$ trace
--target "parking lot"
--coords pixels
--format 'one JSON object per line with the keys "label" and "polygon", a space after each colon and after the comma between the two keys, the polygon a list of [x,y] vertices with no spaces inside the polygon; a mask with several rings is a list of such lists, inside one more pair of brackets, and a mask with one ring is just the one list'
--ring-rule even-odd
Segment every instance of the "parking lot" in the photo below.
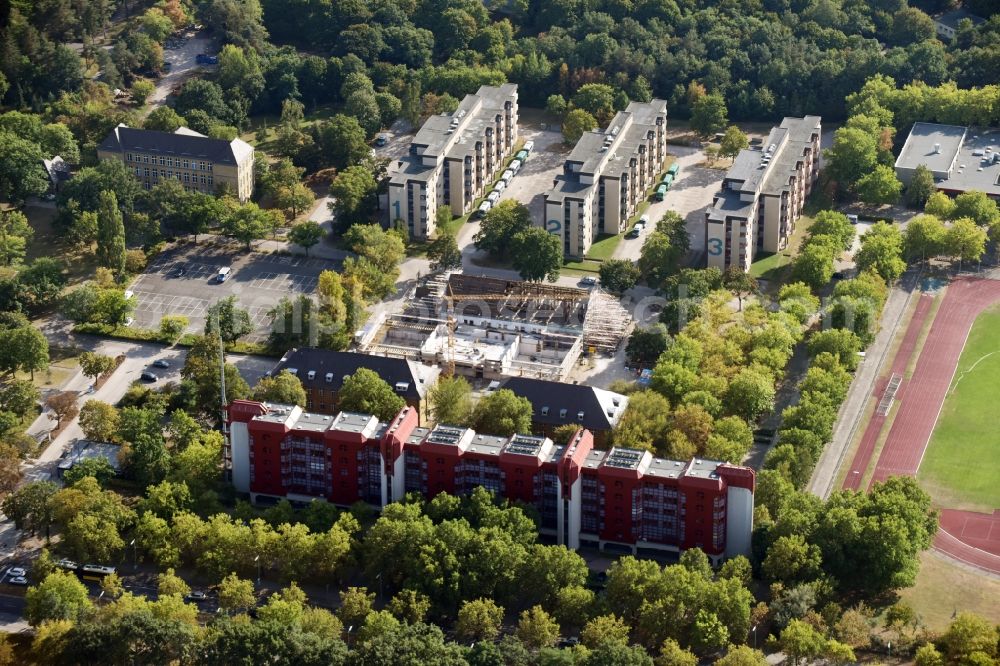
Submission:
{"label": "parking lot", "polygon": [[[340,268],[332,262],[322,259],[245,253],[230,245],[186,245],[163,252],[130,287],[136,300],[135,326],[157,329],[163,315],[182,315],[189,318],[189,332],[203,331],[206,311],[215,302],[234,294],[241,306],[248,310],[254,330],[249,339],[259,341],[266,337],[269,320],[267,313],[284,297],[314,292],[321,270]],[[232,267],[231,275],[221,284],[217,279],[220,268]]]}

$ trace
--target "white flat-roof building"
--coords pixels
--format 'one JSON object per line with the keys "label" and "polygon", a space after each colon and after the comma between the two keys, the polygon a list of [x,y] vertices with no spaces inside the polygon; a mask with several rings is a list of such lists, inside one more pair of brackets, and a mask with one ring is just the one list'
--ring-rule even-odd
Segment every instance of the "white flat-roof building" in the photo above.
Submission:
{"label": "white flat-roof building", "polygon": [[619,112],[605,130],[585,132],[564,164],[564,172],[554,180],[552,189],[545,195],[544,222],[547,232],[561,237],[564,256],[583,257],[600,234],[620,234],[643,198],[647,189],[653,185],[666,158],[667,105],[664,100],[655,99],[648,103],[631,102],[625,111]]}
{"label": "white flat-roof building", "polygon": [[473,95],[466,95],[454,113],[432,116],[427,120],[411,142],[409,153],[400,160],[400,169],[389,181],[389,213],[392,220],[404,220],[412,237],[427,238],[435,233],[435,215],[439,206],[449,206],[453,215],[463,215],[495,179],[506,157],[511,153],[517,137],[518,109],[517,85],[505,84],[499,87],[483,86]]}
{"label": "white flat-roof building", "polygon": [[818,158],[820,147],[821,119],[818,115],[801,118],[785,117],[779,127],[774,127],[760,148],[742,150],[735,159],[712,206],[706,212],[705,230],[707,266],[725,269],[735,265],[746,271],[758,252],[774,253],[784,249],[818,174]]}
{"label": "white flat-roof building", "polygon": [[916,168],[922,165],[932,172],[937,189],[953,196],[968,191],[982,191],[992,198],[1000,200],[1000,129],[980,129],[931,123],[917,122],[913,126],[895,163],[896,173],[901,182],[908,185]]}

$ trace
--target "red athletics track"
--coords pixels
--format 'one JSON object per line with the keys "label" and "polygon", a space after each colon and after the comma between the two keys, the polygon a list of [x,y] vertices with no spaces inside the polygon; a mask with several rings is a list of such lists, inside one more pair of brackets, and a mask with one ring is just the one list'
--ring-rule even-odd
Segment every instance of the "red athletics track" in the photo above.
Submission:
{"label": "red athletics track", "polygon": [[[896,395],[900,405],[875,469],[871,483],[883,481],[890,476],[916,474],[958,364],[961,353],[975,319],[987,307],[1000,300],[1000,281],[961,277],[953,281],[947,289],[911,378]],[[942,529],[935,539],[935,546],[957,559],[965,561],[971,558],[970,551],[984,555],[970,563],[1000,574],[1000,558],[987,557],[992,554],[963,541],[968,536],[961,530],[958,535]],[[983,519],[990,520],[985,514],[979,514]]]}
{"label": "red athletics track", "polygon": [[[934,299],[930,294],[922,294],[909,323],[903,340],[894,358],[892,367],[888,375],[880,378],[876,383],[874,397],[876,404],[880,401],[892,374],[903,375],[916,348],[916,343],[927,317]],[[858,490],[863,476],[869,465],[879,436],[887,417],[873,412],[847,475],[844,480],[842,489]],[[899,391],[903,388],[901,383]]]}

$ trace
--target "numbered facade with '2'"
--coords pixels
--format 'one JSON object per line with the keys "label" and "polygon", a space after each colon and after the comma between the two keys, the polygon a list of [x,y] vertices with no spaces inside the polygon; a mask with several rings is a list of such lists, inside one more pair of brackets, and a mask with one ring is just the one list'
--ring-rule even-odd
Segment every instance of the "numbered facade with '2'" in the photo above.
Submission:
{"label": "numbered facade with '2'", "polygon": [[757,254],[779,252],[785,248],[818,174],[818,159],[820,147],[821,117],[807,116],[803,118],[785,118],[780,126],[773,128],[762,145],[757,148],[742,150],[735,159],[712,206],[706,211],[705,242],[707,266],[725,269],[735,265],[746,272]]}
{"label": "numbered facade with '2'", "polygon": [[605,130],[585,132],[564,164],[564,169],[545,196],[545,229],[561,238],[564,255],[570,257],[583,257],[599,235],[622,233],[648,191],[656,182],[667,156],[666,143],[667,109],[665,101],[655,99],[647,103],[631,102],[625,110],[618,113]]}

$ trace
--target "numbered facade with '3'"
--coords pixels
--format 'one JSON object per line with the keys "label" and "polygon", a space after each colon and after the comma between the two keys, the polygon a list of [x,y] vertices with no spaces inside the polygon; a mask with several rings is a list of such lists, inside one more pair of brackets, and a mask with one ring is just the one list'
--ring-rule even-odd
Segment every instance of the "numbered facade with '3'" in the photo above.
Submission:
{"label": "numbered facade with '3'", "polygon": [[772,129],[764,142],[758,147],[742,150],[735,159],[712,206],[706,211],[705,236],[706,266],[726,269],[735,265],[746,272],[757,254],[764,253],[777,253],[785,248],[813,185],[818,176],[818,159],[820,147],[821,117],[807,116],[803,118],[785,118],[779,126]]}

